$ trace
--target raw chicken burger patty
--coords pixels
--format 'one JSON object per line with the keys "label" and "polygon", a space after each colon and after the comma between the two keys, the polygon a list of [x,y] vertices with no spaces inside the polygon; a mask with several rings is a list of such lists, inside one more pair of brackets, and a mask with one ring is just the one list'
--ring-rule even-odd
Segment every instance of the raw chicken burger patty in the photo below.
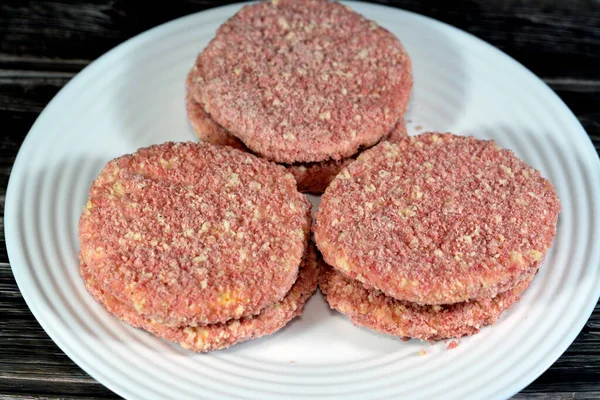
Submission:
{"label": "raw chicken burger patty", "polygon": [[304,306],[316,289],[319,270],[314,249],[311,245],[301,267],[297,280],[283,299],[266,307],[258,315],[230,320],[225,323],[212,324],[201,326],[185,326],[176,328],[162,324],[142,316],[135,309],[119,300],[105,291],[104,286],[94,278],[85,264],[81,263],[80,270],[87,288],[94,298],[115,316],[135,327],[142,328],[160,337],[179,344],[185,348],[199,352],[204,352],[226,348],[234,344],[267,335],[271,334],[285,326],[289,321],[301,314]]}
{"label": "raw chicken burger patty", "polygon": [[445,305],[421,305],[394,299],[377,290],[365,288],[360,282],[351,279],[328,266],[324,266],[319,281],[319,286],[331,308],[335,309],[348,316],[353,323],[379,332],[404,338],[408,337],[431,341],[477,334],[481,327],[493,324],[505,310],[518,300],[521,294],[530,284],[534,274],[531,273],[509,290],[498,294],[493,298],[486,298]]}
{"label": "raw chicken burger patty", "polygon": [[[294,177],[297,182],[298,190],[302,192],[321,194],[333,179],[341,170],[352,162],[360,152],[357,155],[347,158],[339,160],[331,160],[309,163],[305,163],[283,164]],[[227,145],[242,150],[249,151],[249,149],[238,139],[210,118],[210,117],[192,97],[189,88],[186,97],[186,106],[188,117],[197,137],[202,141],[219,145]],[[406,126],[403,117],[383,139],[394,142],[398,141],[407,136]],[[190,80],[188,77],[188,89]]]}
{"label": "raw chicken burger patty", "polygon": [[314,230],[317,245],[327,263],[346,275],[399,300],[434,305],[454,303],[479,298],[490,298],[511,288],[542,261],[554,238],[560,203],[552,184],[537,171],[518,159],[511,151],[499,148],[494,142],[450,134],[427,133],[394,143],[385,142],[363,153],[334,179],[323,195]]}
{"label": "raw chicken burger patty", "polygon": [[280,163],[315,162],[332,159],[338,160],[352,156],[362,147],[371,147],[391,130],[406,110],[412,86],[412,73],[410,60],[399,40],[394,35],[339,3],[319,0],[280,0],[246,6],[219,28],[215,37],[197,59],[190,88],[193,98],[216,123],[238,138],[256,154]]}
{"label": "raw chicken burger patty", "polygon": [[310,230],[310,205],[307,199],[297,191],[294,178],[281,167],[235,149],[202,143],[166,143],[142,149],[109,162],[92,185],[88,201],[80,220],[79,229],[82,259],[94,279],[102,285],[104,291],[138,312],[142,317],[173,327],[220,323],[256,314],[282,299],[296,280]]}

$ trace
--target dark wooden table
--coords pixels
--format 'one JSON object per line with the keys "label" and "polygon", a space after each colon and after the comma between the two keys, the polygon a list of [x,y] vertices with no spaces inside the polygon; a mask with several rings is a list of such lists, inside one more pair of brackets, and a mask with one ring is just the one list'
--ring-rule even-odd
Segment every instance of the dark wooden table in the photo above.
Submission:
{"label": "dark wooden table", "polygon": [[[4,1],[0,3],[0,189],[0,226],[3,218],[5,192],[11,168],[18,150],[31,125],[47,103],[76,73],[102,54],[127,39],[147,29],[177,17],[226,3],[218,0],[171,0],[157,7],[142,1],[108,0],[60,1]],[[566,2],[557,0],[458,0],[451,2],[435,0],[392,0],[385,3],[433,17],[463,29],[497,46],[529,68],[551,86],[575,113],[592,139],[598,152],[600,148],[600,2],[596,0],[578,0]],[[11,272],[2,229],[0,233],[0,398],[112,398],[117,397],[76,366],[49,338],[34,319],[20,294]],[[575,341],[553,366],[515,398],[521,399],[600,399],[600,304]]]}

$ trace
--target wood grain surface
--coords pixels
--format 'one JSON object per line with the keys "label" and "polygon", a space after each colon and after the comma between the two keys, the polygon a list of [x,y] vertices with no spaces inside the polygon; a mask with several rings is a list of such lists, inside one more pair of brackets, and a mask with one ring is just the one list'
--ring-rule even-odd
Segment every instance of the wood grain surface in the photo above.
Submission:
{"label": "wood grain surface", "polygon": [[[41,328],[29,311],[14,281],[5,247],[3,221],[4,199],[11,168],[21,143],[37,116],[56,93],[80,70],[102,54],[131,37],[152,27],[178,17],[227,3],[215,0],[193,0],[156,3],[120,0],[104,1],[4,1],[0,3],[0,168],[0,348],[0,399],[26,399],[37,398],[86,399],[113,398],[117,396],[90,377],[61,352]],[[580,120],[593,142],[596,150],[600,152],[600,0],[457,0],[450,2],[439,0],[389,0],[381,3],[427,15],[467,31],[498,47],[522,63],[543,79],[565,102]],[[575,341],[550,369],[514,398],[522,399],[600,399],[600,305],[593,314]]]}

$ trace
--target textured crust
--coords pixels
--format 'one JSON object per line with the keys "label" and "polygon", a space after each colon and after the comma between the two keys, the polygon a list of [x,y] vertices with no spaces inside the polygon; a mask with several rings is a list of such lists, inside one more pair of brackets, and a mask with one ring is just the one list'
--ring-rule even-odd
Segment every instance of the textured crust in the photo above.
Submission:
{"label": "textured crust", "polygon": [[[284,165],[296,180],[299,192],[321,194],[327,187],[338,173],[357,157],[355,156],[339,160],[328,160],[311,163],[299,163]],[[188,75],[187,81],[186,106],[188,117],[198,139],[202,141],[218,145],[227,145],[242,150],[249,151],[247,147],[238,139],[218,124],[207,114],[199,103],[194,100],[190,90],[191,81],[196,71],[192,70]],[[390,141],[398,141],[407,136],[405,121],[402,117],[384,139]]]}
{"label": "textured crust", "polygon": [[254,152],[274,161],[283,163],[312,162],[350,157],[362,147],[370,147],[379,141],[394,125],[406,110],[412,86],[412,74],[410,60],[399,40],[391,33],[338,3],[320,0],[280,0],[276,4],[265,2],[245,7],[220,27],[215,38],[198,57],[191,87],[194,98],[215,121],[237,137]]}
{"label": "textured crust", "polygon": [[143,317],[133,309],[105,291],[95,278],[91,275],[90,271],[84,263],[79,267],[88,290],[96,300],[100,303],[111,313],[132,326],[144,329],[160,337],[179,344],[185,348],[193,351],[204,352],[226,348],[234,344],[271,334],[282,328],[291,320],[302,313],[303,307],[316,290],[319,271],[314,250],[312,245],[299,271],[298,278],[284,298],[279,302],[264,309],[256,316],[233,320],[220,324],[214,324],[197,327],[186,327],[174,328],[164,325]]}
{"label": "textured crust", "polygon": [[237,138],[231,134],[224,128],[215,122],[194,98],[192,92],[193,82],[197,68],[193,68],[188,75],[186,81],[186,109],[189,120],[193,128],[195,133],[199,140],[217,145],[227,145],[241,150],[248,151],[247,147]]}
{"label": "textured crust", "polygon": [[253,315],[282,298],[296,279],[310,231],[310,203],[296,188],[294,178],[281,167],[232,148],[194,143],[167,143],[142,149],[109,162],[92,185],[88,202],[80,219],[79,236],[83,260],[110,294],[133,307],[145,317],[174,326],[185,326],[224,322],[230,319]]}
{"label": "textured crust", "polygon": [[508,150],[501,149],[492,142],[448,134],[428,133],[405,139],[396,144],[385,142],[365,152],[335,179],[323,195],[314,230],[316,242],[326,262],[351,277],[369,285],[397,299],[424,304],[448,304],[476,298],[494,297],[498,293],[508,289],[537,263],[542,261],[554,238],[560,203],[552,184]]}
{"label": "textured crust", "polygon": [[300,191],[305,193],[322,194],[338,173],[352,162],[355,158],[346,158],[341,160],[331,160],[313,163],[298,163],[285,166],[290,173],[294,176]]}
{"label": "textured crust", "polygon": [[350,279],[328,266],[323,266],[319,282],[319,286],[331,308],[347,315],[354,324],[394,336],[415,338],[430,341],[472,335],[478,333],[481,327],[493,324],[505,310],[518,300],[521,294],[530,284],[533,278],[531,274],[512,289],[501,293],[494,297],[446,305],[423,305],[397,300],[385,295],[381,291],[366,289],[360,282]]}
{"label": "textured crust", "polygon": [[[360,153],[360,151],[357,155],[340,160],[330,160],[312,163],[298,163],[290,165],[284,165],[295,178],[298,185],[298,189],[302,192],[319,194],[323,193],[338,173],[355,160]],[[404,119],[402,118],[384,139],[391,142],[397,142],[406,137],[407,133]]]}

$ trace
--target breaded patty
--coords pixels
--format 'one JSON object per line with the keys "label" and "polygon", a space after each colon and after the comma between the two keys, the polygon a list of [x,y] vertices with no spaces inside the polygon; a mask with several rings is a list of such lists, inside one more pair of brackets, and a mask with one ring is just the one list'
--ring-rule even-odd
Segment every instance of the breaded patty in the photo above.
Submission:
{"label": "breaded patty", "polygon": [[331,308],[335,309],[348,316],[353,323],[379,332],[404,338],[408,337],[431,341],[471,335],[479,332],[480,328],[494,323],[506,309],[519,299],[520,295],[529,285],[533,277],[531,274],[509,290],[498,294],[493,298],[486,298],[446,305],[422,305],[394,299],[377,290],[367,289],[359,282],[347,277],[328,266],[324,266],[319,281],[319,286]]}
{"label": "breaded patty", "polygon": [[423,304],[448,304],[476,298],[490,297],[509,289],[535,265],[543,260],[555,235],[560,203],[555,190],[550,182],[508,150],[499,148],[494,142],[450,134],[428,133],[393,143],[385,142],[361,154],[356,161],[338,175],[323,195],[314,230],[316,243],[326,262],[338,270],[397,299]]}
{"label": "breaded patty", "polygon": [[315,162],[331,159],[338,160],[352,156],[362,147],[371,147],[388,133],[406,110],[412,86],[412,74],[410,60],[399,40],[393,34],[338,3],[321,0],[282,0],[246,6],[219,28],[216,36],[198,57],[191,85],[193,97],[216,123],[237,137],[256,154],[280,163]]}
{"label": "breaded patty", "polygon": [[142,316],[170,326],[190,326],[221,322],[255,314],[283,298],[296,279],[310,231],[310,205],[306,197],[298,192],[293,177],[281,167],[236,149],[202,143],[167,143],[142,149],[109,162],[92,185],[88,201],[80,220],[79,231],[82,258],[97,281],[102,282],[106,292],[135,309]]}
{"label": "breaded patty", "polygon": [[225,323],[204,325],[205,326],[174,328],[141,316],[137,311],[130,306],[120,301],[105,291],[104,286],[91,275],[89,269],[83,262],[80,266],[80,270],[88,290],[96,300],[100,303],[111,313],[132,326],[144,329],[160,337],[179,344],[191,351],[204,352],[226,348],[234,344],[271,334],[282,328],[291,320],[301,314],[304,306],[316,289],[319,271],[314,250],[311,246],[301,267],[296,282],[282,300],[263,309],[258,315],[231,320]]}

